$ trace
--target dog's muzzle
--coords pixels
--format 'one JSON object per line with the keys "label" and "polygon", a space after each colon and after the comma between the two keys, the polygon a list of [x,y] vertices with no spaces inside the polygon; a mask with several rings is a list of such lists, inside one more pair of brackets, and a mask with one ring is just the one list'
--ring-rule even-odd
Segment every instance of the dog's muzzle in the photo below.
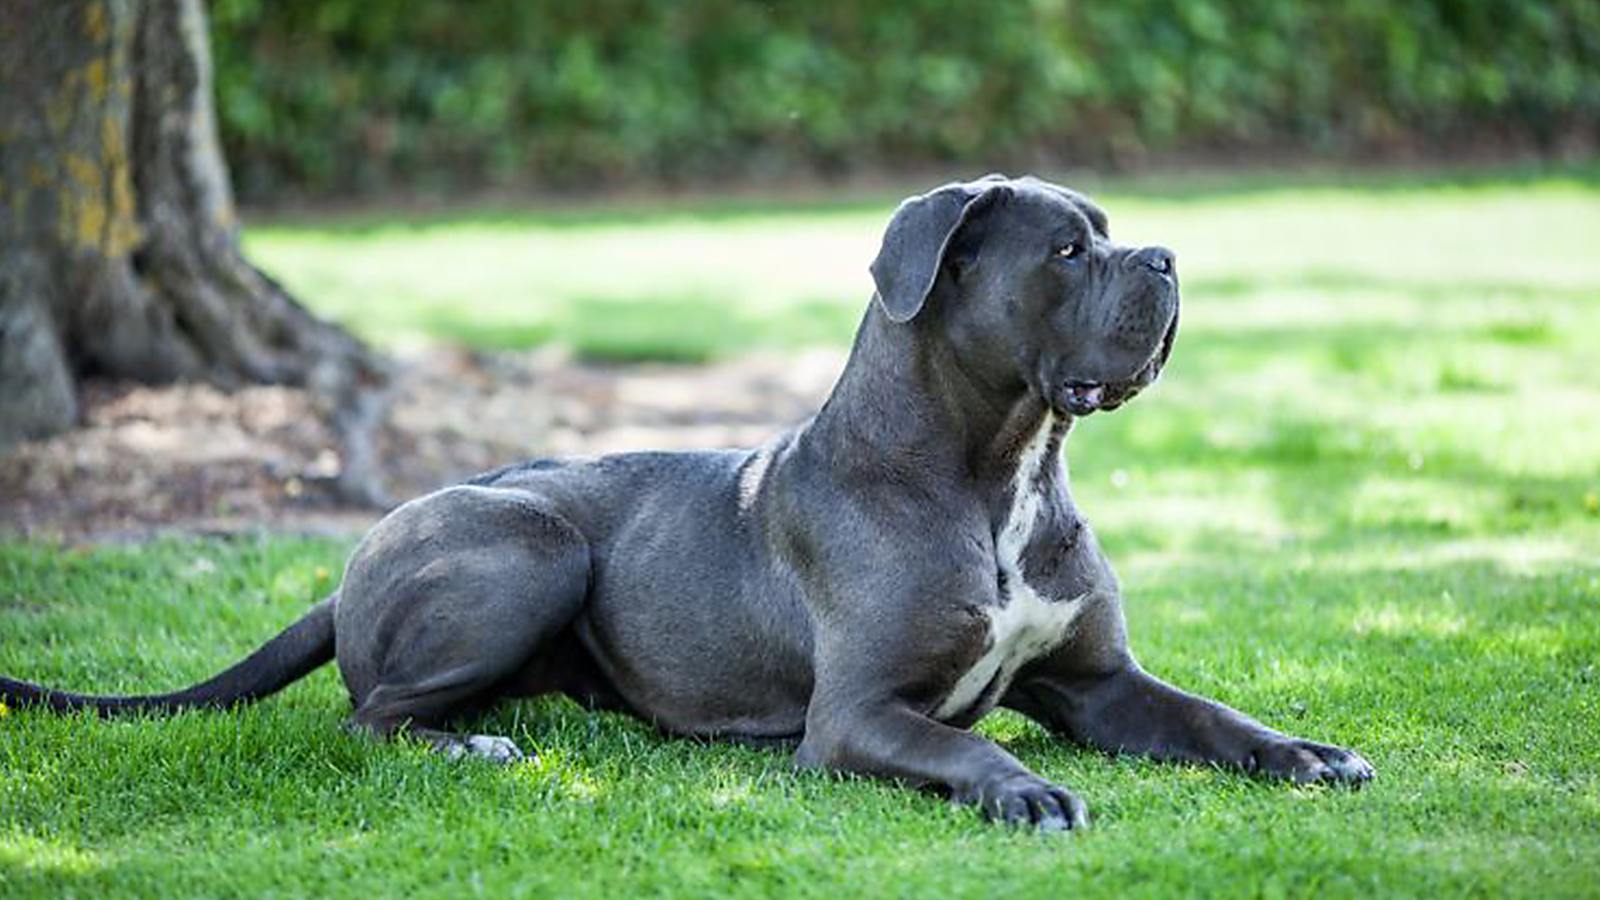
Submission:
{"label": "dog's muzzle", "polygon": [[1069,380],[1059,387],[1057,405],[1065,412],[1081,417],[1096,411],[1111,411],[1121,406],[1158,378],[1165,363],[1170,356],[1175,339],[1177,326],[1177,315],[1175,309],[1168,327],[1154,354],[1129,379],[1112,382],[1100,382]]}

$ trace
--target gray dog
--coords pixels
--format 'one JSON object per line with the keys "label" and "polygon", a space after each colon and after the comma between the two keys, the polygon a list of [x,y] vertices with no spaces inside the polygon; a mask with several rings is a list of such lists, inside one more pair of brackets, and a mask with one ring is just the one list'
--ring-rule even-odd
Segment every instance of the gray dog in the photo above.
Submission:
{"label": "gray dog", "polygon": [[1013,708],[1078,744],[1295,779],[1363,783],[1374,771],[1357,753],[1280,734],[1236,711],[1171,687],[1141,670],[1128,651],[1118,581],[1070,496],[1061,451],[1075,418],[1119,407],[1156,379],[1175,341],[1179,301],[1174,255],[1163,247],[1128,248],[1109,241],[1106,214],[1078,193],[1034,179],[991,176],[908,199],[893,216],[871,270],[876,289],[839,382],[815,419],[755,450],[631,454],[515,465],[404,504],[378,523],[353,552],[338,592],[233,668],[185,691],[142,697],[87,697],[0,678],[5,701],[108,711],[225,706],[264,697],[335,657],[354,705],[353,724],[379,737],[406,731],[447,753],[510,761],[522,756],[510,739],[443,731],[450,721],[502,698],[561,692],[590,707],[626,711],[674,734],[796,746],[799,765],[864,773],[937,788],[999,820],[1057,831],[1087,823],[1083,803],[968,727],[998,705]]}

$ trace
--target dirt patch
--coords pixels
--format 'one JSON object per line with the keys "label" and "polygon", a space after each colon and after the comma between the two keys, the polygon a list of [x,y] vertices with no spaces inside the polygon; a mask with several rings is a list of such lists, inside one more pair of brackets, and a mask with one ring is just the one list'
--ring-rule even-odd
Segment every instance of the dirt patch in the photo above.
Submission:
{"label": "dirt patch", "polygon": [[[332,435],[302,390],[258,386],[229,393],[194,385],[155,387],[97,382],[84,389],[84,426],[49,440],[22,444],[0,454],[0,533],[71,542],[139,540],[162,534],[275,532],[340,535],[360,534],[378,513],[340,506],[331,490],[341,462]],[[609,366],[575,361],[556,351],[496,354],[436,349],[405,358],[396,403],[379,437],[386,484],[394,498],[405,499],[507,463],[540,456],[593,454],[636,449],[681,449],[753,445],[815,412],[844,362],[844,352],[830,349],[788,354],[761,354],[704,366],[647,365]]]}

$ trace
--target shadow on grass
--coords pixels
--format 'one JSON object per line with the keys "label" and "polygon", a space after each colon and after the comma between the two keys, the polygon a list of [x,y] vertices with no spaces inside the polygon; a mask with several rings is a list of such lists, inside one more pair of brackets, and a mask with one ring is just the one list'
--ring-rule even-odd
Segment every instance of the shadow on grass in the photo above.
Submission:
{"label": "shadow on grass", "polygon": [[847,193],[820,190],[811,197],[706,195],[642,202],[605,196],[533,197],[519,203],[444,200],[437,204],[414,207],[362,207],[347,212],[314,210],[303,213],[280,212],[251,216],[262,229],[291,228],[298,232],[356,236],[468,226],[495,229],[520,230],[530,228],[561,230],[614,226],[660,225],[686,222],[715,223],[860,214],[887,216],[904,194],[881,190]]}
{"label": "shadow on grass", "polygon": [[[614,225],[660,224],[681,221],[723,222],[759,219],[859,214],[887,216],[902,198],[937,184],[985,173],[955,171],[909,183],[861,189],[818,188],[811,196],[705,195],[641,202],[606,194],[527,197],[511,201],[445,200],[435,204],[363,207],[352,210],[251,211],[249,218],[261,228],[292,227],[299,231],[354,235],[386,231],[457,226],[575,228]],[[1568,164],[1539,162],[1509,165],[1430,166],[1416,169],[1395,168],[1360,170],[1339,168],[1159,173],[1129,177],[1107,176],[1091,172],[1039,173],[1044,177],[1111,199],[1122,197],[1178,202],[1195,202],[1288,191],[1325,191],[1377,194],[1446,189],[1500,189],[1556,182],[1600,191],[1600,160]]]}

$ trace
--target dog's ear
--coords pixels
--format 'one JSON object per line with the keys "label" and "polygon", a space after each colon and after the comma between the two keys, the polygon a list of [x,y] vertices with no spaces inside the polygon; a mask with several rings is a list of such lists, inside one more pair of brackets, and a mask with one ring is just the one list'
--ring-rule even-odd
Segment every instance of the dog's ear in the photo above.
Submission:
{"label": "dog's ear", "polygon": [[971,183],[947,185],[903,202],[889,223],[879,253],[869,268],[877,290],[878,300],[889,319],[897,323],[907,322],[918,314],[933,289],[953,239],[964,224],[995,203],[1005,192],[1004,177],[992,175]]}

